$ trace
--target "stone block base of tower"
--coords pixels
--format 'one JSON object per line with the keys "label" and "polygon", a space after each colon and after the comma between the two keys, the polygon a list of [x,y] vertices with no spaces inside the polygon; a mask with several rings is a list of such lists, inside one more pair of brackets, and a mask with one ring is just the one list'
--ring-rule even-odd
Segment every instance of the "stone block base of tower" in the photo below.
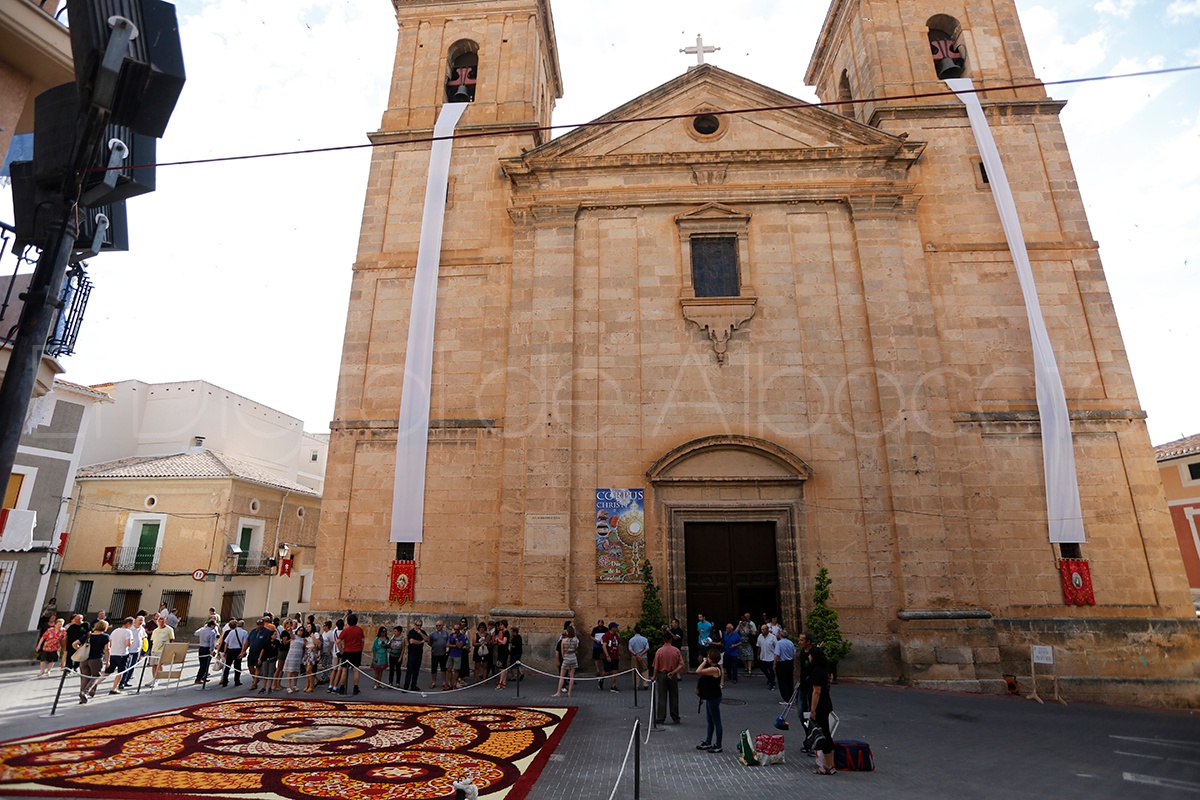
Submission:
{"label": "stone block base of tower", "polygon": [[1173,708],[1200,708],[1200,620],[1173,619],[1067,618],[962,618],[962,612],[943,611],[901,621],[894,642],[855,642],[855,649],[839,666],[840,677],[902,684],[929,689],[999,694],[1007,691],[1003,675],[1016,675],[1023,694],[1031,692],[1031,647],[1051,646],[1054,664],[1037,666],[1039,692],[1050,692],[1052,679],[1057,676],[1060,695],[1069,700]]}

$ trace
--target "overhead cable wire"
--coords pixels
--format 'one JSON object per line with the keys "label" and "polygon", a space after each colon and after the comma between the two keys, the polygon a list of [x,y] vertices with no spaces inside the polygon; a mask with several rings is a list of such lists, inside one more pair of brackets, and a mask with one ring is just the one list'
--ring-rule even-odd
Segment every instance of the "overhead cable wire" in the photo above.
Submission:
{"label": "overhead cable wire", "polygon": [[[724,110],[708,110],[693,112],[611,119],[602,118],[583,123],[547,125],[456,133],[443,136],[426,136],[406,138],[401,141],[376,142],[196,159],[192,159],[113,167],[94,167],[88,172],[104,172],[113,169],[133,169],[198,165],[358,150],[407,144],[428,143],[449,139],[458,140],[493,137],[568,129],[582,129],[693,118],[701,116],[733,116],[778,111],[799,110],[811,108],[828,108],[873,103],[877,104],[897,101],[956,96],[955,91],[946,90],[902,95],[808,103],[803,101],[791,104]],[[982,85],[972,90],[976,94],[1079,84],[1140,77],[1147,77],[1200,70],[1200,64],[1180,67],[1045,82],[1039,81],[1018,84]]]}

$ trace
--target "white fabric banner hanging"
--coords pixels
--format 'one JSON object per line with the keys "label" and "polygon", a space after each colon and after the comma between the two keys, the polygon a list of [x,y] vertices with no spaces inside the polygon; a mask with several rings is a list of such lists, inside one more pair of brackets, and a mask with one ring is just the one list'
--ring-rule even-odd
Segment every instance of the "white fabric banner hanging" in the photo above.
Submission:
{"label": "white fabric banner hanging", "polygon": [[1024,299],[1032,338],[1036,395],[1041,427],[1050,543],[1084,543],[1085,539],[1070,422],[1060,375],[1041,311],[1033,274],[1011,191],[997,148],[971,79],[957,78],[944,81],[965,105],[1011,253]]}
{"label": "white fabric banner hanging", "polygon": [[[399,417],[390,542],[421,542],[422,538],[433,354],[438,281],[450,163],[453,144],[451,137],[434,141],[432,146],[415,275]],[[444,103],[434,129],[434,137],[451,136],[469,103]]]}

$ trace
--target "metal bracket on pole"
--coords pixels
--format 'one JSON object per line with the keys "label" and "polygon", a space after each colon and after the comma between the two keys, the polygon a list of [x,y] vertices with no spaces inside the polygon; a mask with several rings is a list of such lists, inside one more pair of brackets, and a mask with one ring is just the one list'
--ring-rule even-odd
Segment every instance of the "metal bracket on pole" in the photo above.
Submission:
{"label": "metal bracket on pole", "polygon": [[129,51],[129,43],[138,36],[138,30],[132,21],[119,15],[108,18],[108,23],[113,30],[109,37],[104,56],[97,70],[92,96],[93,104],[111,111],[115,96],[118,79],[122,65]]}
{"label": "metal bracket on pole", "polygon": [[96,230],[91,244],[88,250],[76,253],[70,258],[69,263],[75,264],[85,259],[93,257],[99,254],[103,244],[107,232],[110,226],[110,222],[107,216],[102,213],[98,213],[95,218],[96,222]]}
{"label": "metal bracket on pole", "polygon": [[87,207],[96,204],[103,199],[104,195],[116,188],[119,175],[118,169],[128,156],[130,151],[128,146],[116,137],[107,142],[111,151],[105,174],[102,182],[94,186],[86,192],[82,194],[79,202],[82,206]]}

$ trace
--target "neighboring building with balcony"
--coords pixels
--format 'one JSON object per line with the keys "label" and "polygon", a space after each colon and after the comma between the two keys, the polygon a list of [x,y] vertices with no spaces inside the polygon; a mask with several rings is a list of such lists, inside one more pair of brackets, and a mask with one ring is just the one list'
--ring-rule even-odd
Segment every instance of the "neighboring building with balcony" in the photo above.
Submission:
{"label": "neighboring building with balcony", "polygon": [[67,504],[81,457],[83,436],[98,404],[109,402],[107,395],[58,379],[49,393],[32,400],[0,515],[0,659],[29,658],[43,602],[53,595],[50,582],[56,554],[67,526]]}
{"label": "neighboring building with balcony", "polygon": [[1200,434],[1159,445],[1154,448],[1168,505],[1198,616],[1200,616]]}
{"label": "neighboring building with balcony", "polygon": [[80,469],[69,542],[59,579],[60,607],[89,614],[104,608],[114,617],[123,617],[142,609],[154,612],[162,602],[175,609],[186,624],[198,626],[212,606],[225,617],[269,611],[290,613],[307,608],[312,581],[313,556],[321,497],[311,488],[279,478],[267,470],[239,458],[200,447],[181,454],[131,457]]}
{"label": "neighboring building with balcony", "polygon": [[212,606],[224,616],[307,610],[312,583],[313,555],[323,485],[327,436],[305,433],[301,420],[202,380],[154,384],[131,380],[93,386],[113,401],[99,408],[86,439],[70,525],[70,538],[60,573],[55,581],[60,608],[90,614],[102,608],[118,618],[140,609],[155,611],[161,602],[176,608],[188,624],[198,623]]}

